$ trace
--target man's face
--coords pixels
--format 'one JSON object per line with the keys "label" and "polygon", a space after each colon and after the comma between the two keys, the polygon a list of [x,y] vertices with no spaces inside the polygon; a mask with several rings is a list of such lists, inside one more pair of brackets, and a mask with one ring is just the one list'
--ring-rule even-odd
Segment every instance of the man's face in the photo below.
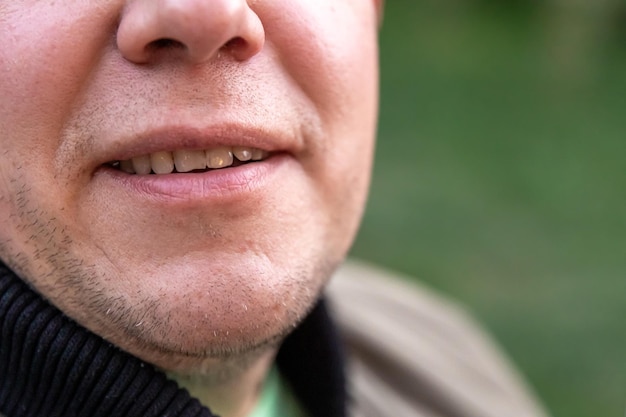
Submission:
{"label": "man's face", "polygon": [[[0,35],[4,40],[0,55],[0,257],[49,300],[80,323],[140,357],[167,368],[185,367],[186,359],[243,351],[275,340],[303,317],[334,267],[345,255],[357,229],[368,186],[377,108],[376,4],[369,0],[207,0],[61,0],[0,0]],[[214,169],[205,170],[202,160],[207,157]],[[232,166],[228,151],[236,151]],[[260,161],[245,161],[251,155]]]}

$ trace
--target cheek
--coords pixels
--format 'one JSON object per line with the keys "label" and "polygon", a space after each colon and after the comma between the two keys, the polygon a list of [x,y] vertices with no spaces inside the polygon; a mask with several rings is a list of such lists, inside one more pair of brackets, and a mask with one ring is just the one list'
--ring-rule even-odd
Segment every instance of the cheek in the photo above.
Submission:
{"label": "cheek", "polygon": [[[81,3],[75,0],[70,0],[71,6],[64,2],[25,1],[0,8],[0,38],[4,39],[0,54],[0,127],[5,134],[1,138],[4,149],[10,148],[26,155],[42,152],[44,148],[53,149],[60,130],[99,56],[111,36],[109,19],[101,12],[94,12],[88,2]],[[72,6],[72,13],[66,12]]]}
{"label": "cheek", "polygon": [[374,5],[367,1],[340,1],[323,0],[319,2],[299,2],[285,14],[285,21],[280,23],[290,29],[276,34],[270,32],[269,37],[275,35],[281,60],[289,75],[302,91],[321,119],[322,136],[316,139],[324,144],[317,149],[323,154],[321,159],[334,171],[341,175],[333,180],[350,179],[354,176],[354,169],[367,169],[372,149],[378,109],[378,60],[376,15]]}
{"label": "cheek", "polygon": [[63,128],[72,113],[74,105],[88,81],[102,51],[111,40],[112,12],[104,13],[105,7],[94,8],[91,2],[72,0],[57,2],[22,0],[14,3],[0,2],[0,38],[4,40],[0,52],[0,140],[0,212],[3,222],[11,222],[28,199],[36,208],[61,204],[70,191],[54,163]]}
{"label": "cheek", "polygon": [[[75,100],[79,96],[102,49],[110,37],[107,31],[85,30],[89,26],[107,24],[100,13],[89,15],[89,3],[72,0],[60,2],[22,0],[12,3],[0,2],[0,38],[4,40],[0,52],[0,150],[0,226],[3,230],[0,234],[0,249],[5,259],[8,251],[22,252],[26,241],[34,238],[45,241],[37,232],[38,222],[44,221],[39,214],[49,208],[62,205],[69,191],[64,181],[60,181],[53,162],[63,127],[72,111]],[[72,13],[67,12],[68,7],[72,7]]]}
{"label": "cheek", "polygon": [[315,2],[303,2],[293,1],[281,11],[280,17],[274,17],[267,26],[267,37],[276,49],[284,66],[291,76],[322,114],[327,117],[339,116],[355,107],[371,106],[375,100],[377,81],[377,36],[375,8],[368,1],[341,1],[322,0]]}
{"label": "cheek", "polygon": [[366,1],[341,1],[322,0],[318,2],[293,2],[267,29],[271,46],[277,50],[282,63],[288,74],[321,118],[321,133],[313,139],[314,156],[304,162],[308,173],[313,177],[323,210],[327,214],[329,240],[345,246],[351,241],[361,216],[369,182],[378,108],[377,21],[374,4]]}
{"label": "cheek", "polygon": [[[291,1],[276,15],[271,15],[267,18],[266,33],[269,45],[275,50],[285,71],[321,119],[322,136],[316,139],[323,142],[321,150],[327,150],[325,157],[338,163],[345,158],[369,158],[378,111],[378,73],[377,18],[375,6],[371,1],[347,1],[321,0],[314,3],[306,1]],[[342,166],[352,165],[343,161]]]}

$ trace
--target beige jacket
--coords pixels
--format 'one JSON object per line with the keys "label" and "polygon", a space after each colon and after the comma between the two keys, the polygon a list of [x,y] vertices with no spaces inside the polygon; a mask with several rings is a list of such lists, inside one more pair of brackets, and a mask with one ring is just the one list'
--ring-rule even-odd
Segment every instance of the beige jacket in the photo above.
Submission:
{"label": "beige jacket", "polygon": [[456,305],[423,286],[409,284],[408,280],[367,264],[350,261],[339,269],[328,289],[328,294],[334,308],[337,320],[345,335],[351,354],[350,375],[352,396],[354,400],[352,415],[357,417],[547,417],[546,412],[539,406],[518,374],[492,341],[468,315]]}

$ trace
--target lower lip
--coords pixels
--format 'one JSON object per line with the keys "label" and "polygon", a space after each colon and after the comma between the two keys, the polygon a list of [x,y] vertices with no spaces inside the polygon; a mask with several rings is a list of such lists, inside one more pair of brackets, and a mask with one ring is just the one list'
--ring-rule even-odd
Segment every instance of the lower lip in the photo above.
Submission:
{"label": "lower lip", "polygon": [[217,169],[199,173],[183,173],[140,175],[128,174],[112,168],[105,167],[97,172],[97,176],[105,180],[112,180],[119,186],[123,187],[139,198],[168,203],[187,203],[195,201],[222,201],[235,200],[242,197],[247,198],[252,194],[265,190],[277,179],[282,177],[280,174],[283,169],[287,169],[294,161],[290,155],[282,153],[273,155],[266,160],[244,164],[236,167]]}

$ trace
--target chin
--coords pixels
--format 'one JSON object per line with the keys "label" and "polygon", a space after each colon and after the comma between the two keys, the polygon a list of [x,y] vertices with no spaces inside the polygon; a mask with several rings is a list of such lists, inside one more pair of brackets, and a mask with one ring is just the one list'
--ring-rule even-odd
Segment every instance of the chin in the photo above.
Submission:
{"label": "chin", "polygon": [[[248,253],[205,257],[193,261],[189,259],[161,264],[158,268],[148,267],[118,278],[113,283],[102,281],[97,287],[80,288],[81,300],[92,300],[87,304],[76,306],[75,310],[89,313],[77,315],[79,322],[128,352],[169,371],[182,372],[206,367],[216,362],[227,362],[232,358],[250,357],[274,348],[290,333],[307,314],[317,300],[324,285],[342,257],[333,258],[326,256],[305,262],[290,259],[280,264],[274,263],[266,256]],[[120,282],[124,282],[123,291],[112,291],[121,287]],[[81,282],[95,282],[89,278]]]}

